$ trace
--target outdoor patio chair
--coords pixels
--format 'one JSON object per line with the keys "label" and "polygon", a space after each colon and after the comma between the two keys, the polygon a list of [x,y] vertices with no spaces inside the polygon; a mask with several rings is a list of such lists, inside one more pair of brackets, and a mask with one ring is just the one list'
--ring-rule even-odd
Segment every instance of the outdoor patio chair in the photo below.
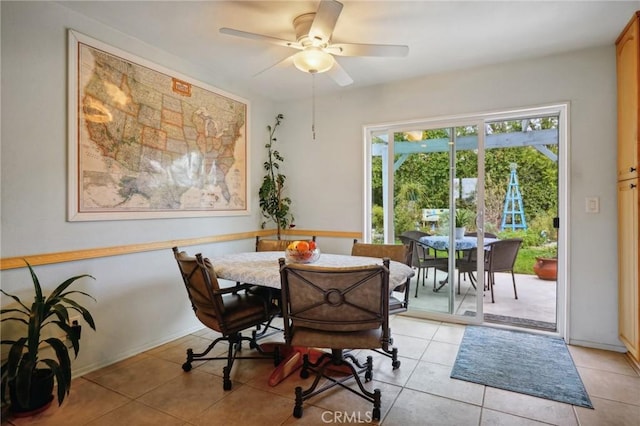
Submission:
{"label": "outdoor patio chair", "polygon": [[438,266],[442,267],[446,267],[447,261],[446,257],[439,258],[436,251],[431,255],[428,248],[423,244],[420,243],[419,239],[423,236],[430,235],[421,231],[406,231],[398,237],[402,243],[411,247],[412,257],[411,266],[417,270],[415,297],[418,297],[418,291],[421,272],[422,274],[422,285],[425,286],[425,281],[428,276],[428,268],[434,268],[434,291],[436,287],[436,275],[435,271]]}
{"label": "outdoor patio chair", "polygon": [[[477,260],[477,247],[469,250],[463,250],[460,252],[456,261],[456,265],[458,269],[458,284],[457,293],[460,294],[460,284],[461,276],[467,275],[474,289],[476,289],[476,281],[473,274],[476,270],[475,264]],[[484,238],[499,238],[496,234],[485,232],[484,234]],[[467,232],[464,236],[477,237],[478,233],[476,232]]]}
{"label": "outdoor patio chair", "polygon": [[515,299],[518,299],[516,286],[515,275],[513,269],[521,245],[523,241],[521,238],[513,238],[511,239],[499,240],[486,245],[485,248],[485,267],[488,277],[488,287],[491,292],[492,303],[494,303],[494,294],[493,287],[495,283],[495,272],[511,272]]}

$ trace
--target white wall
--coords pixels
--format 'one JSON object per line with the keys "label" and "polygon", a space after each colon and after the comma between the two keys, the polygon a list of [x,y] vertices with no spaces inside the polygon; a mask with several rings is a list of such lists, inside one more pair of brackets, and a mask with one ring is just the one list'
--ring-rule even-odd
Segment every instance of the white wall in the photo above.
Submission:
{"label": "white wall", "polygon": [[[67,174],[67,28],[73,29],[188,76],[250,100],[251,104],[250,136],[258,142],[267,137],[266,127],[274,118],[272,102],[243,91],[231,82],[217,80],[215,71],[200,68],[51,2],[1,2],[2,77],[1,178],[2,185],[1,214],[1,258],[198,237],[258,229],[257,191],[261,182],[261,165],[264,160],[263,143],[254,143],[249,162],[257,172],[251,174],[250,190],[253,212],[250,216],[91,222],[66,222]],[[97,303],[86,302],[98,325],[96,334],[85,327],[79,358],[73,363],[75,372],[88,371],[184,334],[195,327],[200,327],[191,310],[171,250],[35,267],[36,272],[49,290],[69,276],[88,273],[97,279],[82,281],[77,289],[84,289],[97,299]],[[2,289],[30,300],[33,296],[28,271],[24,268],[0,273]],[[189,248],[190,252],[201,251],[211,256],[229,250],[252,250],[255,241],[246,241]],[[3,297],[2,305],[11,301]]]}
{"label": "white wall", "polygon": [[[615,51],[612,45],[547,58],[509,63],[426,77],[360,90],[344,90],[340,95],[318,98],[316,102],[316,141],[311,140],[311,100],[283,103],[277,107],[286,116],[278,142],[289,161],[287,169],[299,225],[348,231],[363,229],[363,125],[542,105],[570,101],[570,197],[569,233],[570,307],[570,337],[572,342],[593,346],[623,350],[617,336],[616,136]],[[588,196],[600,196],[602,211],[598,214],[585,214],[584,199]]]}
{"label": "white wall", "polygon": [[[590,50],[563,56],[428,77],[386,86],[344,91],[339,95],[317,99],[317,141],[311,141],[311,100],[278,105],[237,88],[232,81],[217,81],[215,71],[202,69],[53,3],[1,2],[2,38],[1,257],[5,257],[151,242],[255,230],[260,223],[256,195],[252,199],[254,208],[251,216],[137,221],[87,222],[66,223],[67,123],[66,85],[67,28],[71,28],[196,79],[251,100],[252,110],[251,193],[256,194],[260,185],[266,127],[279,111],[286,115],[278,136],[279,148],[286,159],[285,168],[299,228],[353,231],[362,230],[363,124],[533,105],[571,100],[571,302],[572,338],[594,346],[617,347],[615,160],[615,71],[613,47]],[[48,289],[71,275],[87,273],[97,277],[80,285],[99,300],[88,304],[96,320],[98,332],[84,331],[80,355],[73,365],[76,373],[89,371],[188,332],[199,325],[192,314],[169,250],[36,267],[43,283]],[[25,269],[1,271],[1,286],[6,291],[31,298],[29,277]],[[253,240],[189,248],[212,256],[227,251],[252,250]],[[584,213],[584,196],[601,196],[601,214],[592,216]],[[350,241],[327,239],[322,246],[325,251],[348,251]]]}

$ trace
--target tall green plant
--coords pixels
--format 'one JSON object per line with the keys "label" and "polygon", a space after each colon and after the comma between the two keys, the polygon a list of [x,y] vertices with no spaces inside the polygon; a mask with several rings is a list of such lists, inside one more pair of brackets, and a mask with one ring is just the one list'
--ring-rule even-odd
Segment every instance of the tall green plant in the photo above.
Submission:
{"label": "tall green plant", "polygon": [[284,117],[283,114],[278,114],[275,120],[275,124],[267,126],[269,134],[269,141],[265,146],[268,152],[268,159],[264,163],[264,168],[266,173],[259,191],[260,205],[263,217],[266,219],[261,224],[261,228],[264,229],[268,221],[275,223],[277,228],[277,238],[281,239],[281,230],[290,226],[294,221],[294,217],[290,211],[291,199],[284,195],[284,191],[286,178],[280,171],[280,165],[284,160],[280,153],[275,149],[273,145],[277,140],[274,134]]}
{"label": "tall green plant", "polygon": [[[19,297],[0,290],[4,295],[12,298],[20,307],[1,309],[2,322],[11,321],[27,327],[25,335],[15,340],[1,340],[1,345],[10,345],[8,357],[2,368],[2,384],[3,400],[5,389],[9,383],[14,383],[19,403],[24,407],[28,407],[31,390],[31,380],[36,370],[42,368],[52,370],[57,382],[57,395],[59,405],[69,393],[71,385],[71,363],[68,348],[62,340],[56,337],[42,338],[42,332],[45,327],[57,327],[65,333],[77,357],[79,350],[79,334],[74,332],[69,324],[69,310],[78,312],[90,327],[95,331],[95,323],[89,311],[69,296],[73,294],[79,294],[95,300],[91,295],[81,291],[66,291],[76,280],[86,277],[94,279],[91,275],[82,275],[71,277],[59,285],[48,297],[44,296],[37,276],[29,263],[25,261],[31,275],[35,295],[33,303],[29,306],[21,301]],[[40,359],[40,352],[46,343],[55,351],[55,357]]]}

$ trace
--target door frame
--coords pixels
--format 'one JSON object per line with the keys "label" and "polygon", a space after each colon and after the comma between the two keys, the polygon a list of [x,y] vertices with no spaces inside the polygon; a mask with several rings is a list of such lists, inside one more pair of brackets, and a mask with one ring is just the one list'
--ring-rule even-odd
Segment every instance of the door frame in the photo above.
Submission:
{"label": "door frame", "polygon": [[[558,215],[559,219],[558,240],[558,270],[556,294],[556,323],[557,329],[556,333],[542,332],[543,333],[557,335],[569,342],[570,273],[568,266],[570,249],[570,241],[569,216],[570,212],[569,199],[570,189],[569,124],[570,103],[568,101],[535,106],[514,108],[497,111],[476,113],[407,120],[363,125],[363,141],[364,145],[363,168],[364,174],[363,203],[363,237],[366,242],[372,241],[371,202],[371,160],[373,135],[385,132],[419,130],[425,127],[453,127],[459,123],[469,124],[481,120],[483,130],[486,122],[502,120],[512,120],[540,116],[558,115]],[[467,324],[475,324],[482,323],[482,316],[466,317],[426,311],[419,316],[429,319]],[[385,176],[389,188],[393,188],[393,162],[389,160]],[[393,206],[387,205],[384,212],[386,223],[393,212]],[[484,188],[479,188],[479,196],[484,196]],[[393,230],[385,232],[385,241]],[[478,313],[482,313],[482,306],[478,306]]]}

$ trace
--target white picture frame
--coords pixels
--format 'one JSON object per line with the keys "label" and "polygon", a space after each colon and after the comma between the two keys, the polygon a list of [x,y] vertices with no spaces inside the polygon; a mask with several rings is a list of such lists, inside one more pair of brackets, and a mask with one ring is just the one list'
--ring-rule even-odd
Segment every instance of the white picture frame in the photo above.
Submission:
{"label": "white picture frame", "polygon": [[249,215],[249,101],[69,29],[68,107],[68,221],[118,220],[241,215]]}

